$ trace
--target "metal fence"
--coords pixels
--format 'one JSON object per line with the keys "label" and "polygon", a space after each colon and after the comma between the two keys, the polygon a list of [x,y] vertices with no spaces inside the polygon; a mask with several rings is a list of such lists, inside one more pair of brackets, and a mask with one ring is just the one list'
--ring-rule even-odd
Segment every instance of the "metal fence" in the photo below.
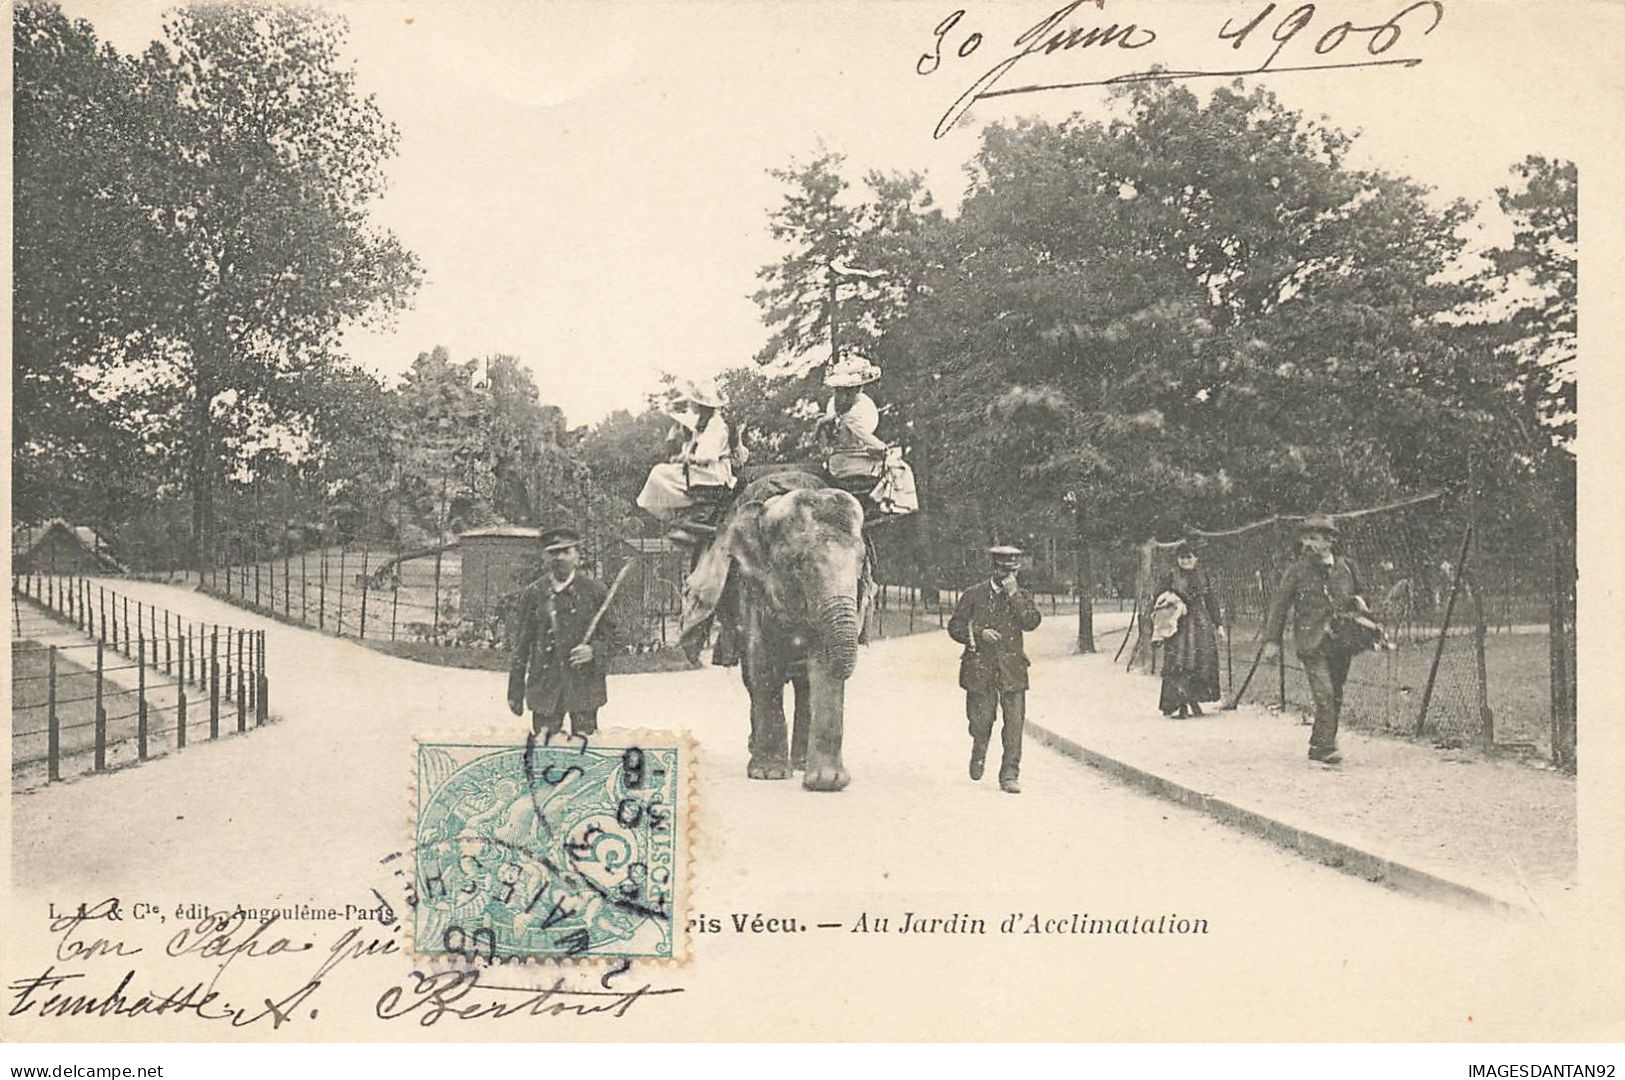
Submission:
{"label": "metal fence", "polygon": [[[1468,512],[1435,494],[1384,506],[1333,515],[1341,525],[1340,547],[1361,571],[1365,597],[1387,632],[1383,648],[1354,658],[1345,691],[1342,719],[1354,727],[1428,739],[1443,747],[1472,746],[1539,753],[1562,765],[1573,764],[1572,667],[1561,664],[1573,651],[1572,630],[1554,642],[1542,583],[1526,582],[1515,564],[1492,562],[1479,552]],[[1261,664],[1264,624],[1272,593],[1296,555],[1296,517],[1281,516],[1229,530],[1192,532],[1201,563],[1214,585],[1228,639],[1219,646],[1221,683],[1227,703],[1245,700],[1305,711],[1313,708],[1307,680],[1287,640],[1278,664]],[[1116,655],[1131,665],[1154,673],[1159,659],[1144,617],[1173,562],[1174,543],[1143,544],[1135,632],[1126,636]]]}
{"label": "metal fence", "polygon": [[[202,574],[202,589],[232,603],[306,627],[367,641],[422,643],[455,647],[503,649],[511,638],[509,623],[520,588],[504,587],[485,575],[465,575],[462,555],[456,546],[409,554],[379,545],[336,546],[255,559],[251,547],[226,547],[218,564]],[[615,597],[610,612],[624,651],[639,652],[676,646],[679,640],[683,581],[689,568],[687,551],[604,544],[585,562],[584,571],[608,583],[628,561],[633,564]],[[879,639],[943,628],[961,590],[926,590],[911,584],[880,583],[869,622],[869,637]],[[1052,614],[1077,611],[1077,597],[1057,591],[1038,593],[1039,604]],[[538,557],[531,576],[544,572]]]}
{"label": "metal fence", "polygon": [[194,621],[162,607],[135,600],[81,576],[19,575],[13,578],[12,776],[14,788],[63,779],[64,771],[101,772],[186,748],[187,743],[262,726],[270,720],[264,632]]}

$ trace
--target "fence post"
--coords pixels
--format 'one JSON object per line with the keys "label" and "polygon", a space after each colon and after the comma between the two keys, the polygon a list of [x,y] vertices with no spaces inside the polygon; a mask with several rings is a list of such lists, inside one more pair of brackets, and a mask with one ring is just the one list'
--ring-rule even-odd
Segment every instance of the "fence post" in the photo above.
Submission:
{"label": "fence post", "polygon": [[290,586],[291,554],[287,546],[287,538],[285,534],[284,541],[284,579],[283,583],[284,615],[291,620],[291,590]]}
{"label": "fence post", "polygon": [[210,738],[215,739],[219,737],[220,701],[220,689],[218,647],[218,626],[216,626],[210,636],[210,653],[207,673],[210,697]]}
{"label": "fence post", "polygon": [[178,648],[180,667],[180,676],[177,680],[177,704],[176,717],[177,751],[186,747],[187,726],[187,701],[185,671],[186,673],[187,641],[186,637],[179,637]]}
{"label": "fence post", "polygon": [[[157,644],[158,640],[156,607],[150,604],[147,609],[149,614],[148,619],[151,631],[150,637],[154,644],[152,656],[153,666],[156,672],[157,664]],[[166,620],[168,614],[166,609]]]}
{"label": "fence post", "polygon": [[245,685],[246,681],[243,666],[243,631],[239,629],[236,633],[237,646],[236,689],[237,721],[237,733],[242,733],[246,731],[246,714]]}
{"label": "fence post", "polygon": [[105,586],[98,586],[98,605],[99,613],[97,629],[98,641],[102,643],[106,642],[106,607]]}
{"label": "fence post", "polygon": [[259,634],[258,649],[259,653],[258,668],[259,688],[256,696],[257,714],[256,722],[258,726],[262,726],[266,723],[268,716],[268,676],[266,670],[266,632],[262,630]]}
{"label": "fence post", "polygon": [[359,634],[360,640],[365,640],[367,617],[367,604],[369,588],[369,582],[367,577],[370,551],[364,546],[363,550],[361,576],[362,595],[360,613]]}
{"label": "fence post", "polygon": [[103,700],[104,676],[104,658],[105,646],[98,642],[96,660],[96,677],[94,707],[94,770],[98,772],[106,770],[106,718]]}
{"label": "fence post", "polygon": [[48,700],[47,707],[48,741],[47,751],[48,769],[48,781],[60,781],[60,730],[57,706],[57,669],[58,647],[53,645],[49,647],[48,666]]}
{"label": "fence post", "polygon": [[338,590],[337,613],[335,631],[339,636],[343,636],[343,622],[346,576],[345,560],[347,552],[345,548],[341,546],[340,553],[340,560]]}
{"label": "fence post", "polygon": [[321,548],[318,602],[318,629],[325,629],[325,600],[327,569],[327,549],[325,545]]}
{"label": "fence post", "polygon": [[[435,553],[434,578],[432,639],[437,645],[439,642],[439,620],[440,588],[443,557],[441,549],[438,545]],[[442,538],[437,536],[437,542]]]}
{"label": "fence post", "polygon": [[258,556],[258,541],[256,538],[255,547],[254,578],[254,603],[256,608],[261,607],[261,565]]}
{"label": "fence post", "polygon": [[122,599],[123,631],[122,636],[123,653],[126,658],[130,658],[129,647],[130,642],[129,619],[129,597],[125,595]]}
{"label": "fence post", "polygon": [[259,658],[257,647],[258,631],[246,631],[246,645],[247,657],[244,670],[247,681],[247,708],[257,716],[258,706],[259,674],[258,666]]}
{"label": "fence post", "polygon": [[1465,531],[1452,578],[1452,583],[1435,650],[1418,713],[1414,734],[1423,735],[1425,722],[1456,603],[1474,529],[1469,525]]}
{"label": "fence post", "polygon": [[1477,683],[1475,704],[1478,717],[1478,741],[1484,748],[1492,748],[1495,743],[1493,711],[1488,703],[1487,688],[1488,675],[1486,653],[1486,614],[1476,576],[1469,570],[1463,570],[1473,617],[1473,637],[1475,654]]}
{"label": "fence post", "polygon": [[1278,676],[1278,702],[1280,710],[1284,712],[1287,704],[1285,692],[1286,671],[1287,663],[1285,657],[1280,656],[1276,665]]}
{"label": "fence post", "polygon": [[308,626],[308,576],[306,555],[307,553],[302,547],[301,554],[301,623]]}
{"label": "fence post", "polygon": [[145,635],[142,631],[138,636],[138,662],[137,666],[138,676],[137,700],[138,738],[138,759],[144,761],[148,755],[148,715],[146,695],[146,662]]}
{"label": "fence post", "polygon": [[393,643],[396,639],[400,583],[401,563],[396,561],[391,570],[392,596],[390,630],[390,639]]}

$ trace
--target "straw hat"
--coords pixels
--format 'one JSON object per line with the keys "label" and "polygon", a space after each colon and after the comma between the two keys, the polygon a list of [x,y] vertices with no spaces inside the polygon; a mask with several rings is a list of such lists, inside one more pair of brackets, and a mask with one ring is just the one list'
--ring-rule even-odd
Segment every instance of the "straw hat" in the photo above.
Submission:
{"label": "straw hat", "polygon": [[825,375],[824,384],[832,388],[858,387],[878,380],[881,374],[880,369],[867,358],[857,354],[848,354],[836,362]]}

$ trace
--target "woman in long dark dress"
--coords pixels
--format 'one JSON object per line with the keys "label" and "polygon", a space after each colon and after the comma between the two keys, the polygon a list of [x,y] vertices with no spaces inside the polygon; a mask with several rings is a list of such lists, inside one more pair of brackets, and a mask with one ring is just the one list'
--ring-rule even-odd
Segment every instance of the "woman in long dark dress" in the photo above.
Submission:
{"label": "woman in long dark dress", "polygon": [[1217,598],[1207,573],[1199,567],[1197,553],[1187,544],[1181,544],[1176,551],[1176,567],[1163,577],[1156,593],[1174,592],[1187,608],[1176,631],[1163,642],[1163,676],[1159,707],[1164,714],[1178,718],[1204,714],[1200,703],[1217,701],[1221,697],[1217,640],[1224,635]]}

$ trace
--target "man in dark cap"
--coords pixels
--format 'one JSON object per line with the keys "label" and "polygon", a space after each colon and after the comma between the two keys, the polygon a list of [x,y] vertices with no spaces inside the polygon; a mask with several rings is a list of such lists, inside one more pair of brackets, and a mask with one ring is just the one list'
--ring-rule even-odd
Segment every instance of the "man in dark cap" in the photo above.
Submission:
{"label": "man in dark cap", "polygon": [[604,585],[580,573],[580,534],[569,528],[545,530],[541,536],[549,571],[521,593],[508,692],[509,707],[517,717],[527,705],[533,710],[533,733],[554,735],[562,730],[566,713],[570,719],[572,735],[586,736],[596,732],[596,711],[608,701],[605,674],[614,638],[614,627],[605,607],[607,591]]}
{"label": "man in dark cap", "polygon": [[998,713],[1003,714],[1002,753],[999,776],[1002,791],[1020,793],[1019,778],[1029,661],[1023,649],[1023,633],[1037,628],[1042,618],[1031,597],[1020,590],[1017,577],[1023,553],[1018,547],[1001,545],[989,549],[992,565],[991,578],[968,588],[962,595],[947,628],[951,638],[965,647],[960,661],[959,684],[966,692],[966,711],[972,743],[969,772],[972,781],[982,778],[987,750]]}
{"label": "man in dark cap", "polygon": [[1342,761],[1336,742],[1344,687],[1352,657],[1330,632],[1334,614],[1365,608],[1358,569],[1335,550],[1339,527],[1330,516],[1314,515],[1305,518],[1299,528],[1300,557],[1289,567],[1273,597],[1266,620],[1264,658],[1272,662],[1278,659],[1288,611],[1293,613],[1293,646],[1309,683],[1314,705],[1314,720],[1307,757],[1330,766]]}

